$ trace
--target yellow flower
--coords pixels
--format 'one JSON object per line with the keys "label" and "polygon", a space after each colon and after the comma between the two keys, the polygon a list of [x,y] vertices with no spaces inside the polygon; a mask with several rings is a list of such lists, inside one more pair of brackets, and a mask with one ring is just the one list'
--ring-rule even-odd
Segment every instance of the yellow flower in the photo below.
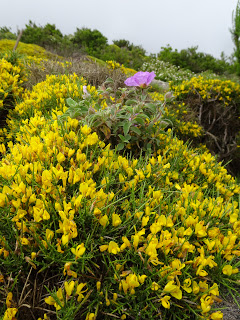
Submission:
{"label": "yellow flower", "polygon": [[48,297],[43,300],[49,305],[54,305],[55,303],[55,299],[51,296]]}
{"label": "yellow flower", "polygon": [[11,306],[13,296],[12,292],[9,292],[6,299],[6,304],[7,308],[10,308]]}
{"label": "yellow flower", "polygon": [[60,301],[61,305],[60,305],[56,302],[54,305],[56,309],[56,310],[60,310],[62,306],[63,308],[64,304],[64,300],[62,288],[59,288],[57,292],[57,296],[59,301]]}
{"label": "yellow flower", "polygon": [[75,285],[75,282],[73,281],[69,282],[65,281],[64,284],[65,290],[68,296],[71,296],[73,290]]}
{"label": "yellow flower", "polygon": [[158,283],[154,282],[153,282],[151,286],[151,290],[156,291],[160,288],[160,285]]}
{"label": "yellow flower", "polygon": [[28,239],[24,237],[22,238],[21,239],[21,244],[24,245],[29,245],[30,243]]}
{"label": "yellow flower", "polygon": [[77,278],[77,273],[71,270],[70,269],[72,264],[71,262],[67,262],[66,264],[65,262],[63,273],[64,275],[68,274],[66,275],[71,276],[74,278]]}
{"label": "yellow flower", "polygon": [[3,320],[11,320],[16,319],[14,318],[18,310],[15,308],[8,308],[5,312],[3,318]]}
{"label": "yellow flower", "polygon": [[219,291],[218,286],[215,282],[212,286],[212,287],[209,288],[209,293],[210,293],[216,296],[219,296]]}
{"label": "yellow flower", "polygon": [[226,275],[231,276],[233,274],[239,273],[237,272],[239,271],[238,268],[232,269],[234,268],[230,265],[225,265],[222,270],[222,273]]}
{"label": "yellow flower", "polygon": [[99,223],[104,227],[109,223],[108,217],[106,214],[99,219]]}
{"label": "yellow flower", "polygon": [[121,251],[120,250],[120,249],[117,243],[113,241],[110,241],[110,242],[108,246],[108,252],[111,253],[116,254]]}
{"label": "yellow flower", "polygon": [[166,295],[164,297],[160,299],[161,302],[163,307],[169,309],[170,307],[169,299],[170,301],[171,297],[167,295]]}
{"label": "yellow flower", "polygon": [[99,281],[98,280],[96,285],[97,287],[97,291],[100,292],[101,288],[101,282]]}
{"label": "yellow flower", "polygon": [[139,276],[138,274],[138,279],[141,284],[143,284],[145,280],[147,277],[148,276],[144,275]]}
{"label": "yellow flower", "polygon": [[182,287],[187,293],[191,293],[192,292],[191,283],[191,279],[189,278],[184,280],[184,285]]}
{"label": "yellow flower", "polygon": [[198,237],[205,237],[207,234],[206,230],[206,226],[204,226],[204,221],[200,221],[200,222],[196,224],[195,229],[195,233],[197,236]]}
{"label": "yellow flower", "polygon": [[61,163],[66,159],[63,153],[59,152],[57,156],[57,159],[58,163]]}
{"label": "yellow flower", "polygon": [[86,320],[95,320],[96,318],[94,313],[88,313],[85,319]]}
{"label": "yellow flower", "polygon": [[142,219],[142,228],[146,226],[149,220],[149,216],[143,216]]}
{"label": "yellow flower", "polygon": [[123,243],[120,248],[121,252],[122,251],[126,248],[128,247],[131,248],[131,244],[127,237],[125,236],[123,236],[122,239]]}
{"label": "yellow flower", "polygon": [[121,220],[120,216],[117,214],[113,213],[112,216],[112,224],[115,228],[116,227],[121,224],[122,221]]}
{"label": "yellow flower", "polygon": [[52,230],[48,229],[46,229],[46,237],[47,241],[49,241],[53,238],[54,234],[54,232]]}
{"label": "yellow flower", "polygon": [[209,296],[207,296],[204,298],[199,299],[201,300],[201,304],[202,312],[204,313],[208,313],[211,309],[211,304],[213,303],[213,299]]}
{"label": "yellow flower", "polygon": [[64,234],[61,239],[62,239],[62,244],[63,246],[67,245],[70,239],[70,238],[69,234]]}
{"label": "yellow flower", "polygon": [[163,291],[169,293],[174,297],[180,300],[181,298],[182,300],[182,292],[178,286],[176,285],[174,285],[174,281],[172,280],[171,282],[170,280],[164,288]]}
{"label": "yellow flower", "polygon": [[108,245],[102,245],[100,246],[99,247],[100,251],[102,252],[107,250],[108,249]]}
{"label": "yellow flower", "polygon": [[218,312],[215,312],[210,315],[210,319],[215,320],[219,320],[223,318],[223,313],[220,311],[216,311]]}
{"label": "yellow flower", "polygon": [[80,128],[81,132],[85,135],[87,136],[87,135],[91,133],[91,128],[86,125],[84,125],[84,126]]}
{"label": "yellow flower", "polygon": [[82,243],[76,247],[76,250],[75,248],[71,248],[71,252],[75,255],[75,259],[77,259],[85,253],[86,248],[84,247],[84,243]]}
{"label": "yellow flower", "polygon": [[89,289],[85,289],[84,291],[82,290],[85,285],[86,287],[86,283],[79,283],[81,284],[77,285],[76,293],[78,296],[78,297],[77,301],[79,302],[84,298],[83,293],[87,291]]}
{"label": "yellow flower", "polygon": [[135,294],[135,287],[138,287],[140,284],[136,275],[137,274],[129,274],[126,278],[125,280],[121,280],[121,281],[119,285],[119,289],[123,288],[124,293],[127,294],[128,288],[130,292],[130,294]]}

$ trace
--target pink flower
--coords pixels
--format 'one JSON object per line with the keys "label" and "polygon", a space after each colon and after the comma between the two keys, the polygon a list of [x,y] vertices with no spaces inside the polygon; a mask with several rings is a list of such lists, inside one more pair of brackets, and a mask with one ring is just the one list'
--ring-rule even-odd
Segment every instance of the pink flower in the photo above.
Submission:
{"label": "pink flower", "polygon": [[137,86],[143,88],[147,87],[152,81],[155,77],[156,76],[154,72],[148,73],[150,72],[145,72],[139,71],[141,72],[138,72],[133,76],[129,78],[128,77],[124,83],[128,86]]}
{"label": "pink flower", "polygon": [[88,94],[87,87],[85,84],[83,87],[83,92],[86,94]]}
{"label": "pink flower", "polygon": [[88,98],[86,97],[90,96],[89,91],[88,93],[87,87],[85,84],[83,87],[83,98]]}

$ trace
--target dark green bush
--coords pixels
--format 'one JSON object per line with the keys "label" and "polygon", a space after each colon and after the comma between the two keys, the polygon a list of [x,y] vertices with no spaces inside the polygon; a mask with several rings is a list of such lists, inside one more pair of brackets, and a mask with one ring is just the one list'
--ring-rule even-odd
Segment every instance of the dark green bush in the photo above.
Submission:
{"label": "dark green bush", "polygon": [[200,52],[197,52],[199,46],[183,49],[179,53],[177,49],[173,50],[173,48],[169,45],[166,47],[162,47],[160,52],[158,54],[158,58],[163,61],[173,64],[182,68],[188,69],[195,73],[198,73],[209,70],[213,72],[218,74],[229,73],[233,73],[233,71],[230,63],[226,61],[225,57],[223,55],[221,59],[215,59],[212,55]]}

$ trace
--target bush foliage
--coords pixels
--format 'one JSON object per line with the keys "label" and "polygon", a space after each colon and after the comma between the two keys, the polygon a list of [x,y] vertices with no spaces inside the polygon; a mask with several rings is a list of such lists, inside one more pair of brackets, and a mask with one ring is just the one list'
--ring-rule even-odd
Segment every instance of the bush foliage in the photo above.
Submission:
{"label": "bush foliage", "polygon": [[168,62],[176,66],[181,68],[188,69],[194,73],[198,73],[210,70],[211,71],[217,74],[234,73],[234,70],[229,62],[228,63],[223,55],[221,59],[215,59],[212,55],[203,53],[201,52],[197,52],[198,47],[193,47],[181,50],[179,53],[177,49],[174,50],[169,44],[167,47],[162,47],[160,52],[157,55],[159,59],[163,61]]}

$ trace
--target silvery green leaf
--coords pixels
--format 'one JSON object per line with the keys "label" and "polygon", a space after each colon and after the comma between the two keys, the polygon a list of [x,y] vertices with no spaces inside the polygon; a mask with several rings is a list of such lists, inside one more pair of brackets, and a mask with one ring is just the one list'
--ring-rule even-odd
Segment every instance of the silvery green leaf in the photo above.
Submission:
{"label": "silvery green leaf", "polygon": [[138,128],[134,126],[131,126],[130,130],[131,128],[131,132],[132,131],[139,135],[141,135],[141,130]]}
{"label": "silvery green leaf", "polygon": [[131,124],[131,122],[125,122],[125,124],[123,126],[124,135],[126,136],[128,134]]}
{"label": "silvery green leaf", "polygon": [[125,144],[123,143],[121,143],[117,145],[117,150],[119,151],[123,149],[124,149]]}
{"label": "silvery green leaf", "polygon": [[135,100],[127,100],[126,103],[126,105],[130,105],[135,104],[138,102]]}
{"label": "silvery green leaf", "polygon": [[113,83],[114,82],[112,78],[110,78],[110,77],[106,79],[105,83]]}
{"label": "silvery green leaf", "polygon": [[142,125],[146,124],[145,123],[145,122],[142,118],[138,116],[139,117],[137,117],[133,120]]}
{"label": "silvery green leaf", "polygon": [[67,98],[66,101],[66,102],[69,106],[70,107],[77,107],[78,105],[78,103],[71,98]]}

